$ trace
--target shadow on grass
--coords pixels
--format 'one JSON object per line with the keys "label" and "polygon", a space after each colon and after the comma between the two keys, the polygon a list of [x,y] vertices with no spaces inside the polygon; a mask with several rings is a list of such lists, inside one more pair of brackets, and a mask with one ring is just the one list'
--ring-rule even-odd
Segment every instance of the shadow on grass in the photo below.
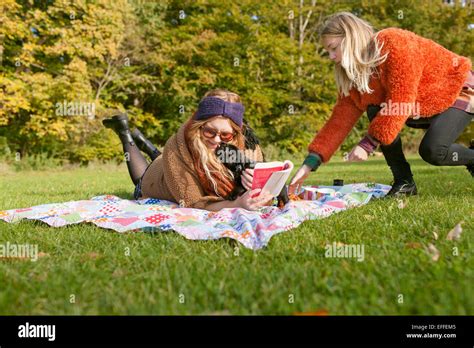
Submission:
{"label": "shadow on grass", "polygon": [[[119,189],[121,190],[117,190],[102,192],[98,192],[95,196],[105,195],[105,194],[109,195],[113,195],[123,199],[132,200],[134,200],[133,193],[133,189],[129,190]],[[87,197],[90,198],[92,197]]]}
{"label": "shadow on grass", "polygon": [[[366,161],[358,162],[356,162],[333,161],[330,166],[353,166],[353,165],[357,166],[357,165],[370,167],[379,166],[383,167],[388,166],[383,156],[382,157],[372,158]],[[423,160],[423,159],[416,157],[409,157],[411,156],[407,157],[407,161],[412,165],[425,165],[428,163]]]}

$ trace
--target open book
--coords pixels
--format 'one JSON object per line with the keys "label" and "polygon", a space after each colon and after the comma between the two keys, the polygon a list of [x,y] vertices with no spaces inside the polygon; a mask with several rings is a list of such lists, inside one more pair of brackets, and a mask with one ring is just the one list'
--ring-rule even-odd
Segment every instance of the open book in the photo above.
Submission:
{"label": "open book", "polygon": [[255,165],[254,169],[252,185],[252,190],[257,189],[262,189],[261,193],[262,192],[266,192],[271,193],[275,198],[279,195],[287,180],[294,166],[292,162],[288,160],[282,162],[260,162]]}

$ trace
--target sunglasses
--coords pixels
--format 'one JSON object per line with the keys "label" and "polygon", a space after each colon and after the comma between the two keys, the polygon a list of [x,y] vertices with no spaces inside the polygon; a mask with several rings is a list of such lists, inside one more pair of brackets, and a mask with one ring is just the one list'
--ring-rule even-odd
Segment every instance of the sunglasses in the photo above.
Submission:
{"label": "sunglasses", "polygon": [[220,139],[224,142],[229,142],[233,140],[236,133],[232,132],[221,132],[209,127],[203,126],[201,127],[203,136],[207,138],[211,139],[215,138],[216,135],[219,135]]}

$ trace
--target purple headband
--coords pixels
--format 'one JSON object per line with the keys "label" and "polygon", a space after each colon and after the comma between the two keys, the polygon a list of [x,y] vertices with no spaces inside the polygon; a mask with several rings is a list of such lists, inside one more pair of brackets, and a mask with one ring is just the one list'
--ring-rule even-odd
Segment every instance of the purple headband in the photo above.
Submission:
{"label": "purple headband", "polygon": [[243,124],[243,116],[245,108],[241,103],[236,103],[228,102],[216,97],[205,97],[200,102],[196,113],[194,118],[197,120],[202,120],[207,119],[214,116],[221,115],[230,119],[236,123],[241,128]]}

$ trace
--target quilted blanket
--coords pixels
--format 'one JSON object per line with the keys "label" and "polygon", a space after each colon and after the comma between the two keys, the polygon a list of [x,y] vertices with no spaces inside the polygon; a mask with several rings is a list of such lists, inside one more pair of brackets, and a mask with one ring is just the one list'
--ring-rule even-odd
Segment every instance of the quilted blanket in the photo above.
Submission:
{"label": "quilted blanket", "polygon": [[269,206],[253,212],[238,208],[229,208],[216,212],[180,207],[175,203],[158,199],[128,200],[110,195],[104,195],[85,200],[46,204],[25,208],[0,211],[0,220],[11,223],[24,219],[41,221],[51,226],[57,227],[80,223],[92,223],[100,227],[122,232],[150,231],[155,232],[173,230],[188,239],[197,240],[208,240],[226,237],[236,240],[248,248],[255,250],[265,247],[275,234],[293,229],[306,220],[326,218],[332,214],[368,203],[371,199],[383,197],[389,191],[390,186],[378,184],[367,184],[361,183],[342,186],[309,186],[305,188],[330,188],[336,191],[335,194],[325,195],[314,200],[291,201],[281,209],[275,206]]}

